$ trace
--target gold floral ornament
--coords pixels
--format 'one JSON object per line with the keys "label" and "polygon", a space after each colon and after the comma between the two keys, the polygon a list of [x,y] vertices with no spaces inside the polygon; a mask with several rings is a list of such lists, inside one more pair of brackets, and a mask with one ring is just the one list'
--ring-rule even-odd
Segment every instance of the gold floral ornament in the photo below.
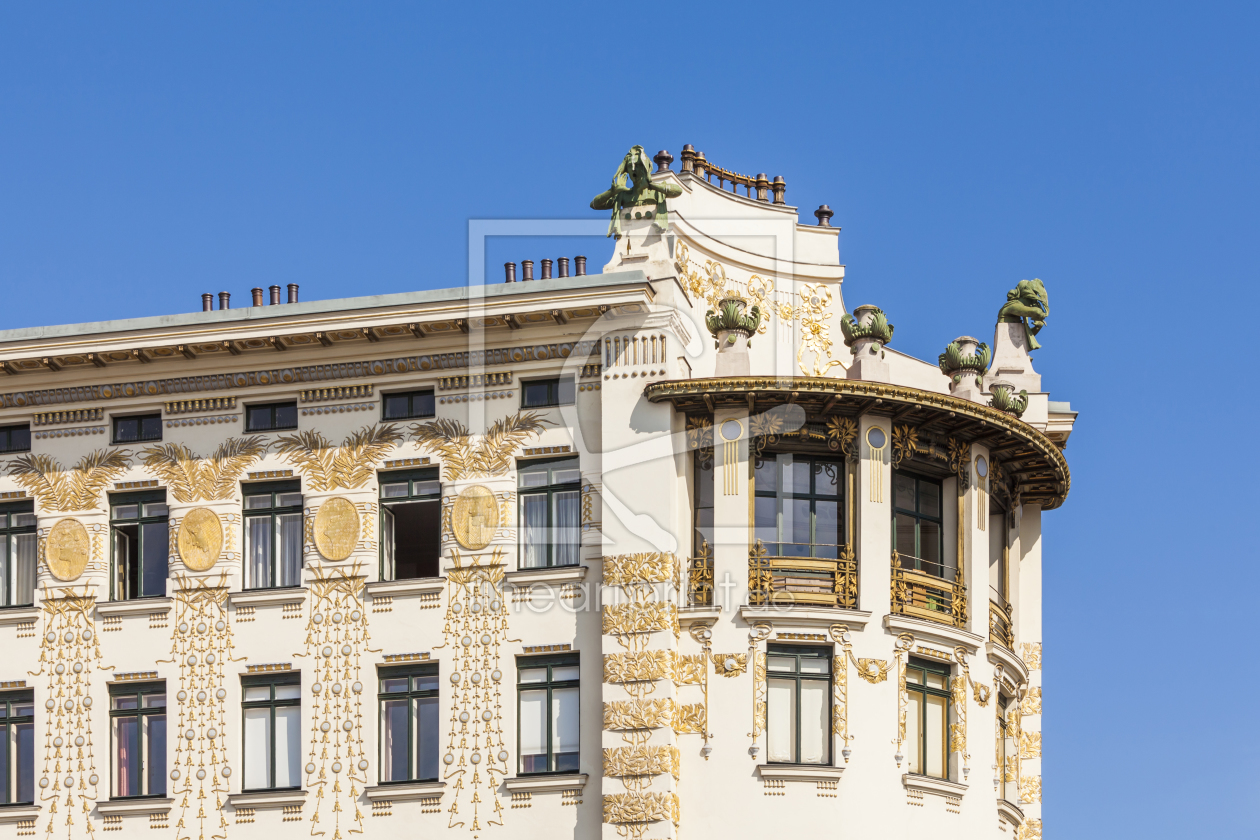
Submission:
{"label": "gold floral ornament", "polygon": [[216,513],[204,507],[199,507],[188,512],[181,521],[178,533],[177,544],[180,557],[186,568],[197,573],[210,570],[217,562],[223,547],[224,535],[221,521]]}
{"label": "gold floral ornament", "polygon": [[[798,311],[801,321],[802,338],[798,353],[798,366],[804,376],[823,377],[832,367],[840,365],[840,361],[831,358],[832,340],[830,336],[830,327],[826,321],[828,309],[831,303],[831,291],[824,283],[803,284],[799,293],[801,304]],[[804,357],[806,353],[812,353],[814,357],[811,363],[807,364]]]}
{"label": "gold floral ornament", "polygon": [[75,518],[66,518],[56,523],[48,534],[45,551],[48,568],[53,577],[62,582],[71,582],[79,578],[85,570],[90,555],[90,538],[84,525]]}
{"label": "gold floral ornament", "polygon": [[10,466],[9,475],[35,497],[40,507],[51,512],[64,512],[97,509],[100,495],[108,483],[118,478],[131,464],[127,450],[103,449],[86,454],[67,472],[57,461],[44,453],[17,457]]}
{"label": "gold floral ornament", "polygon": [[710,654],[714,667],[715,673],[728,678],[739,676],[745,672],[747,668],[748,654],[744,653],[736,654]]}
{"label": "gold floral ornament", "polygon": [[675,710],[674,701],[670,698],[640,699],[620,701],[608,701],[603,704],[603,728],[612,731],[623,731],[658,728],[669,726],[674,718]]}
{"label": "gold floral ornament", "polygon": [[335,446],[318,431],[310,430],[277,438],[277,451],[280,456],[300,470],[310,491],[360,488],[375,476],[376,465],[382,461],[403,438],[395,424],[366,426],[353,432],[345,438],[340,446]]}
{"label": "gold floral ornament", "polygon": [[360,532],[360,517],[353,503],[343,497],[333,497],[327,499],[321,504],[315,517],[314,528],[314,540],[319,553],[326,559],[336,562],[348,559],[357,546]]}
{"label": "gold floral ornament", "polygon": [[551,423],[533,412],[520,412],[498,420],[478,439],[462,424],[455,420],[440,418],[431,422],[411,425],[413,440],[422,448],[441,456],[444,476],[449,481],[478,477],[506,475],[512,467],[516,451],[529,438],[539,435]]}
{"label": "gold floral ornament", "polygon": [[479,484],[462,489],[453,507],[451,525],[454,536],[459,545],[470,550],[481,550],[491,542],[499,525],[500,514],[498,501],[491,490]]}
{"label": "gold floral ornament", "polygon": [[146,469],[163,481],[167,489],[176,500],[182,503],[224,500],[233,498],[240,475],[268,449],[264,439],[261,435],[243,438],[231,438],[220,444],[209,458],[203,458],[183,444],[162,444],[149,447],[140,452],[140,460]]}

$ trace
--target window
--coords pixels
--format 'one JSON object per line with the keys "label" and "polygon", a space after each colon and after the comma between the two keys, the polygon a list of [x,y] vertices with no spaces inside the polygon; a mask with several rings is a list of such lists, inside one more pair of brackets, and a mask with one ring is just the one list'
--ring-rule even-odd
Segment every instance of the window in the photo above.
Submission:
{"label": "window", "polygon": [[297,425],[297,408],[295,402],[277,403],[246,406],[246,431],[251,432],[296,429]]}
{"label": "window", "polygon": [[113,418],[113,443],[125,443],[151,441],[157,441],[162,439],[160,413]]}
{"label": "window", "polygon": [[942,485],[937,481],[894,470],[893,481],[894,498],[893,511],[893,549],[897,552],[902,568],[920,571],[942,578],[952,576],[954,570],[946,568],[943,558]]}
{"label": "window", "polygon": [[155,493],[137,494],[111,497],[111,526],[114,571],[112,593],[112,600],[127,600],[139,598],[165,596],[168,571],[168,547],[169,543],[168,512],[164,491]]}
{"label": "window", "polygon": [[0,805],[30,803],[34,802],[34,727],[33,722],[34,704],[32,691],[0,694],[0,735],[4,736],[0,750]]}
{"label": "window", "polygon": [[33,501],[14,505],[0,506],[0,606],[23,606],[32,604],[36,580],[36,569],[38,548],[37,521],[33,509]]}
{"label": "window", "polygon": [[407,668],[382,669],[380,673],[380,756],[381,784],[411,781],[436,781],[439,777],[439,725],[438,668],[436,664]]}
{"label": "window", "polygon": [[770,555],[838,559],[842,533],[841,493],[844,471],[842,462],[831,459],[779,453],[757,461],[755,473],[755,495],[754,510],[756,538],[761,540]]}
{"label": "window", "polygon": [[575,655],[518,659],[519,721],[520,774],[554,773],[570,773],[579,771],[579,659]]}
{"label": "window", "polygon": [[581,491],[579,461],[574,458],[557,461],[527,463],[518,466],[522,530],[522,568],[576,565],[579,561]]}
{"label": "window", "polygon": [[531,380],[522,382],[522,407],[528,408],[535,407],[548,407],[573,404],[575,391],[573,377],[557,377],[553,378]]}
{"label": "window", "polygon": [[999,791],[999,797],[1013,803],[1018,801],[1019,793],[1016,769],[1013,765],[1018,754],[1018,747],[1015,741],[1014,730],[1010,718],[1011,711],[1009,698],[1002,696],[998,702],[998,711],[997,768],[995,772],[995,781]]}
{"label": "window", "polygon": [[417,418],[431,417],[435,415],[435,398],[432,390],[421,390],[409,392],[388,394],[383,395],[382,414],[382,420],[399,420]]}
{"label": "window", "polygon": [[382,580],[394,580],[435,577],[440,574],[441,507],[438,469],[399,473],[380,474]]}
{"label": "window", "polygon": [[947,739],[950,698],[948,688],[950,667],[911,658],[907,666],[907,690],[908,698],[905,751],[910,773],[948,779]]}
{"label": "window", "polygon": [[829,648],[782,646],[771,646],[767,653],[767,759],[772,763],[807,764],[823,765],[830,764],[831,686],[831,652]]}
{"label": "window", "polygon": [[303,537],[303,499],[300,489],[300,481],[245,486],[244,511],[246,526],[246,566],[245,589],[259,589],[299,586],[302,563]]}
{"label": "window", "polygon": [[244,790],[291,789],[301,787],[300,756],[302,745],[300,672],[270,676],[247,676],[242,678],[244,726]]}
{"label": "window", "polygon": [[109,688],[111,736],[113,759],[113,798],[164,796],[166,792],[166,707],[165,683],[160,682],[144,684],[111,684]]}
{"label": "window", "polygon": [[703,547],[706,542],[712,548],[714,541],[713,527],[714,523],[714,458],[711,450],[704,452],[696,450],[693,455],[694,496],[693,531],[693,557],[701,556]]}
{"label": "window", "polygon": [[30,429],[28,424],[0,427],[0,453],[6,453],[30,451]]}

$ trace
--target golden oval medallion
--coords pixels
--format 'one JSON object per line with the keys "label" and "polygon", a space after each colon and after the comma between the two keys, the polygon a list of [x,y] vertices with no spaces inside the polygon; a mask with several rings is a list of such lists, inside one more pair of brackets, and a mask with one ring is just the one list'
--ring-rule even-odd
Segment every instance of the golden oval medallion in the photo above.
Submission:
{"label": "golden oval medallion", "polygon": [[223,531],[220,519],[213,511],[200,506],[188,512],[182,520],[178,534],[178,551],[185,566],[191,571],[202,572],[211,569],[219,558],[223,545]]}
{"label": "golden oval medallion", "polygon": [[87,565],[90,552],[90,538],[84,525],[76,519],[68,518],[55,523],[46,540],[46,560],[51,573],[58,581],[71,582],[80,577]]}
{"label": "golden oval medallion", "polygon": [[358,512],[350,501],[342,497],[332,497],[324,501],[319,508],[315,518],[314,535],[316,546],[322,556],[331,561],[339,561],[347,559],[357,546],[360,532],[360,520]]}
{"label": "golden oval medallion", "polygon": [[466,488],[460,493],[455,502],[452,513],[452,529],[456,540],[463,547],[470,550],[479,550],[486,547],[492,540],[499,524],[499,510],[498,501],[489,489],[481,485],[475,485]]}

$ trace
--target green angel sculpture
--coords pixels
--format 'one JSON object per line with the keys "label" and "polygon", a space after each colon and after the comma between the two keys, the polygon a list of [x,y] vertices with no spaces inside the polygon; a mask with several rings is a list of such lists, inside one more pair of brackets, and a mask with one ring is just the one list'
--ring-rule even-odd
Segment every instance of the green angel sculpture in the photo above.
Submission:
{"label": "green angel sculpture", "polygon": [[1047,293],[1041,279],[1020,281],[1015,289],[1008,292],[1007,301],[1001,308],[998,315],[998,323],[1023,323],[1030,351],[1039,349],[1041,345],[1036,341],[1035,336],[1044,325],[1049,312]]}
{"label": "green angel sculpture", "polygon": [[682,194],[682,186],[665,182],[654,185],[651,180],[651,162],[641,145],[635,145],[627,152],[613,177],[611,187],[594,198],[590,204],[592,210],[613,210],[607,235],[619,239],[622,234],[621,222],[625,208],[653,205],[654,209],[647,212],[646,217],[652,219],[655,227],[664,232],[668,227],[667,198],[676,198]]}

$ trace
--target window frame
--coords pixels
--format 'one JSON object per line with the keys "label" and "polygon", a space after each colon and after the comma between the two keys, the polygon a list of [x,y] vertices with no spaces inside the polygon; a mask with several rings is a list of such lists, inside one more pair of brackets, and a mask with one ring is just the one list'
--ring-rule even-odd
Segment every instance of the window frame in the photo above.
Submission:
{"label": "window frame", "polygon": [[[517,460],[518,525],[518,566],[519,570],[559,568],[569,568],[581,565],[581,504],[582,482],[579,457],[575,454],[555,458]],[[578,492],[577,557],[574,563],[559,564],[555,563],[557,542],[557,526],[554,521],[555,495],[564,492]],[[546,564],[539,566],[525,566],[527,530],[525,516],[525,498],[532,496],[540,496],[545,494],[547,499],[546,550]],[[521,484],[521,478],[524,473],[544,465],[548,468],[548,485],[526,487]],[[579,475],[574,482],[552,483],[555,465],[568,463]]]}
{"label": "window frame", "polygon": [[[581,758],[581,721],[580,717],[581,697],[580,655],[577,651],[539,656],[518,656],[515,663],[517,671],[517,740],[516,747],[518,776],[534,777],[552,775],[569,775],[580,772]],[[578,752],[579,770],[555,770],[556,756],[554,751],[553,714],[554,690],[577,687],[579,715],[578,728],[579,737]],[[527,691],[536,691],[544,689],[547,693],[545,745],[547,770],[527,772],[523,770],[521,711],[522,694]],[[521,683],[521,675],[523,671],[541,668],[547,667],[547,678],[545,682]],[[571,680],[554,680],[553,675],[555,667],[576,667],[579,671],[579,678]]]}
{"label": "window frame", "polygon": [[[137,683],[110,683],[108,692],[109,698],[111,782],[111,800],[131,800],[165,798],[167,791],[166,748],[162,751],[163,768],[158,777],[162,780],[163,789],[157,793],[150,792],[125,796],[119,796],[112,786],[118,760],[118,745],[114,740],[114,720],[121,718],[135,718],[137,722],[137,741],[139,745],[135,773],[137,788],[148,788],[145,757],[148,751],[144,731],[144,718],[159,716],[165,718],[166,732],[164,739],[168,747],[171,732],[166,701],[161,707],[144,708],[144,697],[156,694],[166,695],[166,681]],[[120,710],[114,708],[115,697],[135,697],[137,708]]]}
{"label": "window frame", "polygon": [[[952,702],[952,695],[949,688],[952,677],[952,668],[947,664],[934,662],[916,657],[909,657],[906,666],[906,691],[919,693],[924,695],[920,703],[922,715],[918,722],[919,742],[915,747],[918,751],[918,766],[921,772],[915,775],[950,780],[949,728],[953,713]],[[927,773],[927,718],[928,710],[927,695],[944,698],[945,704],[945,718],[941,733],[942,765],[945,776],[938,777]],[[911,669],[943,676],[945,689],[938,689],[928,685],[925,678],[919,683],[910,682],[910,673]]]}
{"label": "window frame", "polygon": [[[378,785],[410,784],[440,781],[442,770],[439,763],[438,775],[431,778],[417,776],[418,734],[415,730],[417,717],[411,712],[414,700],[432,698],[440,700],[439,662],[428,662],[409,665],[378,668]],[[384,745],[385,723],[385,701],[401,699],[407,700],[407,778],[383,780],[385,764]],[[386,692],[384,688],[385,679],[408,678],[408,690],[401,692]],[[415,689],[416,677],[433,677],[434,689]],[[440,724],[435,736],[440,738]]]}
{"label": "window frame", "polygon": [[[946,560],[945,551],[945,526],[944,522],[945,504],[944,484],[943,480],[904,470],[894,470],[892,475],[891,524],[891,543],[900,563],[902,557],[914,559],[913,567],[908,567],[902,564],[902,568],[911,568],[916,571],[946,580],[953,576],[953,569]],[[924,521],[938,524],[939,544],[937,548],[941,573],[936,574],[923,566],[933,563],[923,559],[921,548],[921,525]],[[897,545],[897,518],[898,514],[913,518],[915,522],[915,539],[914,554],[904,554]],[[899,475],[915,479],[915,510],[908,510],[897,506],[896,480]],[[930,483],[938,489],[939,508],[940,512],[936,517],[917,511],[922,505],[922,495],[919,489],[920,483]]]}
{"label": "window frame", "polygon": [[[757,470],[754,465],[753,526],[756,530],[756,498],[769,498],[775,500],[775,525],[777,541],[773,543],[763,543],[769,556],[782,557],[799,557],[805,559],[839,559],[842,550],[845,546],[847,509],[845,504],[844,491],[845,461],[834,457],[809,453],[791,453],[775,452],[757,459],[758,463],[772,463],[776,471],[774,491],[758,490]],[[783,541],[784,531],[783,525],[785,501],[807,500],[809,504],[810,526],[809,554],[783,554],[783,546],[800,546],[804,544]],[[817,507],[819,502],[831,503],[834,499],[837,511],[837,529],[835,549],[835,557],[819,556],[819,547],[831,548],[833,544],[817,543]],[[809,462],[810,489],[806,494],[787,490],[779,456],[790,456],[794,462],[805,461]],[[834,495],[817,493],[817,478],[821,473],[817,465],[831,466],[836,472],[838,492]]]}
{"label": "window frame", "polygon": [[[245,433],[253,433],[279,431],[290,431],[298,429],[298,413],[296,400],[283,400],[273,402],[246,404],[244,414]],[[260,409],[269,409],[270,423],[265,427],[250,427],[250,412]],[[276,412],[278,408],[291,406],[294,410],[294,420],[292,426],[276,426]]]}
{"label": "window frame", "polygon": [[[167,524],[162,540],[166,553],[166,574],[163,579],[169,579],[170,572],[169,533],[169,507],[167,503],[165,490],[110,494],[108,498],[109,510],[109,538],[111,559],[110,601],[127,601],[166,597],[165,585],[161,593],[150,595],[119,596],[118,587],[121,582],[116,533],[118,525],[134,523],[137,527],[137,578],[142,592],[144,579],[144,525],[162,522]],[[138,510],[135,518],[115,518],[115,508],[134,504]],[[162,515],[144,516],[144,505],[158,503],[167,509]]]}
{"label": "window frame", "polygon": [[[0,584],[3,588],[3,596],[0,600],[0,609],[28,607],[32,605],[38,572],[38,557],[32,574],[30,600],[19,603],[15,603],[14,596],[17,582],[16,537],[38,534],[38,518],[34,511],[34,501],[30,500],[4,504],[0,504],[0,541],[4,542],[0,550],[0,561],[4,566],[5,580]],[[12,525],[13,517],[29,513],[32,519],[31,525]]]}
{"label": "window frame", "polygon": [[[0,454],[7,454],[31,451],[31,438],[30,423],[24,424],[7,424],[0,427]],[[13,443],[13,434],[19,431],[25,432],[25,444],[24,448],[15,447]]]}
{"label": "window frame", "polygon": [[[574,377],[561,374],[556,376],[540,377],[533,377],[521,380],[520,408],[539,409],[551,408],[576,404],[576,385]],[[547,385],[547,403],[531,403],[527,401],[526,396],[530,386]]]}
{"label": "window frame", "polygon": [[[144,412],[142,413],[128,414],[111,416],[111,445],[121,445],[162,441],[162,412]],[[129,440],[124,440],[119,437],[118,430],[119,422],[129,420],[138,420],[137,438]],[[155,418],[157,421],[157,434],[153,437],[144,437],[143,432],[143,420]]]}
{"label": "window frame", "polygon": [[[434,389],[430,387],[404,391],[386,392],[381,394],[381,422],[394,422],[413,419],[424,419],[436,417],[436,398]],[[407,413],[403,416],[393,417],[387,416],[387,403],[390,398],[407,397]],[[417,397],[428,397],[432,402],[432,409],[427,413],[416,413],[415,404]]]}
{"label": "window frame", "polygon": [[[301,572],[305,565],[304,551],[305,531],[305,495],[302,491],[300,478],[287,480],[242,485],[241,491],[244,538],[243,577],[245,585],[249,583],[250,556],[251,550],[249,519],[270,516],[271,536],[268,546],[269,557],[268,572],[268,584],[264,586],[243,586],[243,591],[255,591],[275,589],[293,589],[302,587]],[[302,515],[303,535],[300,539],[303,544],[299,549],[298,583],[286,586],[277,585],[277,541],[279,533],[278,516],[298,513]],[[247,505],[249,497],[271,493],[270,507],[250,509]],[[277,501],[280,494],[300,493],[303,500],[297,505],[278,506]]]}
{"label": "window frame", "polygon": [[[796,684],[794,693],[795,703],[793,718],[795,722],[794,754],[797,760],[792,762],[778,762],[770,760],[768,743],[766,762],[779,766],[826,767],[834,766],[834,750],[831,720],[834,713],[834,685],[833,650],[828,647],[805,645],[785,645],[773,644],[767,646],[766,654],[767,660],[766,680],[777,679],[794,679]],[[827,688],[828,711],[823,731],[823,742],[827,748],[823,763],[801,763],[802,729],[801,703],[802,697],[802,680],[817,682],[826,682]],[[783,671],[769,671],[768,658],[791,656],[796,659],[794,670],[791,674]],[[802,657],[819,660],[825,664],[827,670],[825,675],[802,673],[800,661]],[[767,715],[769,715],[769,695],[767,690]]]}
{"label": "window frame", "polygon": [[[36,797],[35,768],[34,689],[20,689],[0,692],[0,738],[4,738],[0,748],[6,751],[5,771],[0,780],[0,808],[34,804]],[[16,734],[13,727],[29,723],[31,750],[28,782],[31,792],[31,799],[19,799],[17,795],[20,778],[20,757],[17,752]],[[14,706],[29,705],[30,714],[14,714]]]}
{"label": "window frame", "polygon": [[[395,558],[394,576],[386,577],[386,559],[387,535],[386,524],[387,506],[410,502],[435,502],[441,505],[441,488],[440,467],[425,467],[423,468],[378,473],[379,541],[379,580],[384,581],[407,580],[417,580],[425,578],[397,578],[396,546],[394,546]],[[387,485],[400,483],[405,480],[409,486],[407,496],[384,497],[384,489]],[[415,485],[421,481],[426,482],[433,481],[438,483],[437,494],[424,494],[416,492]],[[439,557],[441,553],[441,533],[437,536]],[[392,530],[388,536],[392,539]],[[441,572],[439,560],[439,576]]]}
{"label": "window frame", "polygon": [[[693,471],[692,520],[693,529],[692,542],[693,557],[701,557],[705,543],[711,551],[715,541],[704,536],[704,530],[708,531],[710,538],[713,534],[716,499],[715,476],[715,464],[712,452],[704,455],[698,447],[693,453]],[[708,505],[703,507],[702,489],[706,485],[708,489]],[[701,511],[708,511],[708,525],[702,524]]]}
{"label": "window frame", "polygon": [[[242,793],[289,790],[301,790],[302,766],[298,767],[299,785],[281,788],[275,786],[276,750],[276,708],[297,706],[299,710],[299,734],[303,728],[301,724],[302,712],[301,671],[288,671],[263,674],[241,676],[241,757],[248,756],[246,740],[247,734],[246,711],[251,709],[266,708],[270,711],[267,777],[272,786],[261,788],[245,788],[242,774]],[[248,687],[270,686],[270,699],[265,701],[245,701],[245,692]],[[300,687],[295,698],[276,700],[276,686],[295,685]]]}

